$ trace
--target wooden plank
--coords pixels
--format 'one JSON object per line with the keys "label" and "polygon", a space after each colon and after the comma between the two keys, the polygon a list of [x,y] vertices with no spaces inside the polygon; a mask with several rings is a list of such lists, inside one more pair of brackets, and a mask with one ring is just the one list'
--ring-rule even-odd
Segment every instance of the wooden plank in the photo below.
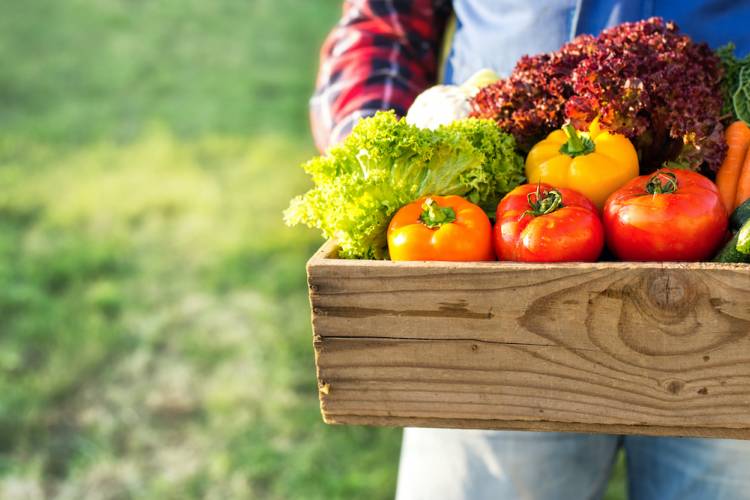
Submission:
{"label": "wooden plank", "polygon": [[750,437],[750,273],[746,265],[703,263],[612,263],[537,265],[501,263],[403,263],[335,260],[335,246],[326,245],[308,262],[308,273],[322,411],[327,422],[413,425],[560,430],[654,434]]}
{"label": "wooden plank", "polygon": [[596,351],[577,351],[555,346],[528,346],[454,340],[420,341],[416,340],[327,338],[318,343],[320,381],[329,388],[322,401],[323,411],[332,416],[339,414],[356,415],[464,418],[469,419],[550,420],[559,422],[634,425],[684,426],[686,422],[701,427],[750,428],[750,363],[743,363],[730,370],[724,365],[705,366],[701,363],[681,373],[679,378],[670,373],[636,367],[612,369],[607,357]]}

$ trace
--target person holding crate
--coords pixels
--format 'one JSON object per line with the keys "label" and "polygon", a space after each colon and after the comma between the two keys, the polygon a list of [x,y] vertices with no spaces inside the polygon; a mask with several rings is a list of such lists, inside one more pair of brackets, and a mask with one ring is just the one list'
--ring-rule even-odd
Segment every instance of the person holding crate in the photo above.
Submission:
{"label": "person holding crate", "polygon": [[[594,34],[619,23],[658,16],[675,21],[684,33],[715,48],[733,41],[740,55],[750,52],[750,2],[711,0],[453,0],[346,0],[343,17],[324,43],[316,91],[310,103],[314,138],[321,151],[344,138],[357,120],[385,109],[393,109],[402,116],[419,93],[434,83],[461,83],[481,69],[488,68],[505,77],[522,55],[554,51],[580,33]],[[404,434],[396,499],[558,499],[569,500],[602,498],[618,449],[626,450],[630,497],[637,500],[750,499],[750,441],[636,436],[589,435],[585,434],[406,428]]]}

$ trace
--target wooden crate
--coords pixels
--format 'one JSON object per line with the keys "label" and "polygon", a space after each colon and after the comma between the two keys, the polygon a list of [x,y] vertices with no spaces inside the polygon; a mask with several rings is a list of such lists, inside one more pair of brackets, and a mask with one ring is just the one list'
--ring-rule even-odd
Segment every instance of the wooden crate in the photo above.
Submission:
{"label": "wooden crate", "polygon": [[354,261],[335,258],[336,248],[329,242],[314,255],[307,265],[320,400],[324,420],[329,423],[462,428],[538,430],[631,434],[750,438],[750,266],[739,264],[698,263],[625,263],[621,262],[553,264]]}

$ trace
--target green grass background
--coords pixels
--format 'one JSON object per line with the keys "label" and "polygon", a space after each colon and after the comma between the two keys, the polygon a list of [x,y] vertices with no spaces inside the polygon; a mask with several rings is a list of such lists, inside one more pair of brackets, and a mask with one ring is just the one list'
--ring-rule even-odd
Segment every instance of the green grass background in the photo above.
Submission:
{"label": "green grass background", "polygon": [[[0,499],[99,499],[392,498],[400,440],[400,430],[324,426],[319,417],[303,263],[321,241],[313,231],[284,228],[280,216],[289,199],[309,185],[297,164],[315,153],[308,132],[307,99],[311,92],[319,45],[339,14],[340,1],[260,0],[29,0],[5,3],[0,18],[0,410]],[[623,498],[624,486],[621,463],[607,498]]]}

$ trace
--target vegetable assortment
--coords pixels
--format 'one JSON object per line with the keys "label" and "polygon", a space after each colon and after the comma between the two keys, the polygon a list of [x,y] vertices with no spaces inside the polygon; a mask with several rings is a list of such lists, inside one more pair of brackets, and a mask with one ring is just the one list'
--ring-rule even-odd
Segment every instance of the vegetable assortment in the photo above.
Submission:
{"label": "vegetable assortment", "polygon": [[513,134],[521,145],[528,147],[569,120],[580,130],[585,130],[597,117],[603,129],[626,136],[633,141],[640,155],[643,174],[654,170],[667,160],[697,171],[704,162],[709,170],[717,170],[726,149],[722,137],[723,126],[719,120],[725,95],[721,80],[722,60],[705,44],[699,44],[682,34],[674,23],[654,18],[644,21],[622,24],[604,31],[597,37],[586,35],[579,36],[556,52],[521,58],[509,78],[483,88],[473,99],[474,116],[494,119],[500,128]]}
{"label": "vegetable assortment", "polygon": [[311,176],[315,186],[305,194],[294,199],[284,215],[288,224],[302,223],[321,229],[327,239],[336,239],[340,247],[339,254],[343,258],[382,259],[387,257],[386,231],[391,218],[398,209],[420,197],[432,195],[460,195],[490,211],[495,206],[500,196],[520,183],[523,177],[523,159],[516,151],[513,137],[499,130],[492,121],[472,119],[460,120],[433,130],[421,129],[397,118],[393,112],[381,112],[375,116],[361,121],[341,144],[332,148],[327,154],[307,162],[303,167]]}
{"label": "vegetable assortment", "polygon": [[344,142],[302,166],[312,176],[313,189],[293,200],[285,213],[286,222],[319,228],[325,237],[337,241],[341,258],[446,261],[594,262],[603,257],[631,261],[708,261],[750,263],[750,55],[739,58],[730,45],[715,51],[681,34],[674,23],[656,18],[606,29],[599,36],[581,35],[556,52],[522,57],[509,77],[501,79],[484,69],[462,85],[433,87],[418,97],[404,120],[387,111],[361,120]]}

